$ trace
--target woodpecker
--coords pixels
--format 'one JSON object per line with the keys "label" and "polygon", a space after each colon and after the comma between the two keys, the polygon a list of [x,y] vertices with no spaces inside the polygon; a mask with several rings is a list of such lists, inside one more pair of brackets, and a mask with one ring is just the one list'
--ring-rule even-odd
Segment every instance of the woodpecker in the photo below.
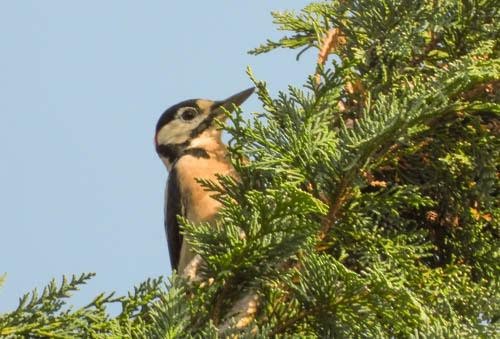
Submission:
{"label": "woodpecker", "polygon": [[165,228],[172,269],[182,273],[194,256],[180,232],[177,215],[180,215],[195,223],[204,222],[214,222],[220,203],[213,199],[210,192],[205,191],[196,179],[216,180],[216,174],[235,176],[234,169],[229,161],[226,147],[221,139],[222,131],[215,126],[215,119],[223,121],[225,117],[224,110],[231,112],[245,101],[255,91],[252,87],[220,101],[213,101],[205,99],[192,99],[181,102],[167,109],[161,116],[156,124],[155,143],[156,151],[164,164],[169,174],[165,191]]}

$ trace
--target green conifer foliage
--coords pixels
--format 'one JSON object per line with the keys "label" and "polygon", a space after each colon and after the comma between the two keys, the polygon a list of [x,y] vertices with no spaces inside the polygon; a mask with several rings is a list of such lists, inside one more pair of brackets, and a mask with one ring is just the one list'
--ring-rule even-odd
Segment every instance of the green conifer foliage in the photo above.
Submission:
{"label": "green conifer foliage", "polygon": [[[125,297],[101,295],[83,309],[64,309],[64,298],[92,275],[84,275],[63,282],[59,288],[52,282],[40,297],[35,293],[23,297],[17,310],[0,315],[0,336],[11,337],[186,337],[314,337],[323,338],[370,337],[393,338],[480,337],[491,338],[499,335],[499,203],[498,196],[500,59],[498,46],[500,19],[498,2],[486,0],[341,0],[313,2],[300,12],[273,12],[275,24],[288,34],[278,41],[269,41],[250,52],[258,55],[278,48],[301,49],[300,53],[321,53],[318,65],[311,65],[312,75],[302,87],[291,87],[273,99],[264,84],[249,71],[264,109],[247,120],[240,110],[230,116],[230,153],[241,180],[221,176],[218,182],[202,182],[223,205],[217,226],[197,225],[182,220],[185,237],[206,262],[198,280],[192,283],[174,275],[166,285],[158,279],[148,280]],[[241,297],[253,293],[260,297],[257,312],[246,326],[239,328],[228,320],[228,312]],[[122,311],[116,318],[106,314],[106,304],[121,303]]]}

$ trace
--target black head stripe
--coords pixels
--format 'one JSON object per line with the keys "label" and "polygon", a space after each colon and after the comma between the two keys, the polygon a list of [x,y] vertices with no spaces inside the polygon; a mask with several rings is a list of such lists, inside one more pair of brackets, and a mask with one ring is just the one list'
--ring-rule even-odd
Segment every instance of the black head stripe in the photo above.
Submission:
{"label": "black head stripe", "polygon": [[209,155],[204,149],[200,148],[188,148],[190,149],[186,149],[181,156],[184,155],[190,155],[197,158],[205,158],[207,159],[211,157]]}
{"label": "black head stripe", "polygon": [[216,116],[216,114],[212,113],[208,115],[208,117],[203,120],[196,128],[191,131],[190,136],[191,139],[196,137],[206,130],[212,125],[214,120]]}
{"label": "black head stripe", "polygon": [[206,158],[206,159],[210,158],[209,154],[205,150],[201,148],[193,147],[195,148],[186,148],[189,146],[189,142],[184,142],[186,143],[179,144],[161,145],[157,146],[157,153],[166,158],[172,164],[179,160],[182,156],[186,155],[190,155],[199,158]]}
{"label": "black head stripe", "polygon": [[171,163],[175,162],[178,158],[180,158],[182,154],[186,148],[189,144],[188,142],[184,142],[186,143],[179,144],[157,145],[156,149],[157,153],[164,157],[165,158]]}

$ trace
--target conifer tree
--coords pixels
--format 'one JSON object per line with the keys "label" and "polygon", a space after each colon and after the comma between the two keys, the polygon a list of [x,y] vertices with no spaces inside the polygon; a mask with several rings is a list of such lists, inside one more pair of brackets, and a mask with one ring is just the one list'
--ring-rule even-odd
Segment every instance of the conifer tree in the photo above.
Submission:
{"label": "conifer tree", "polygon": [[[160,279],[148,279],[127,296],[101,295],[79,310],[65,308],[65,298],[91,277],[91,273],[49,285],[40,296],[35,292],[22,298],[18,309],[0,316],[0,337],[153,337],[170,338],[201,337],[307,337],[330,338],[370,337],[393,338],[480,337],[491,338],[499,335],[499,210],[498,194],[500,58],[498,49],[500,17],[496,0],[336,0],[313,2],[298,13],[286,11],[273,13],[274,22],[288,34],[278,41],[269,41],[250,52],[255,55],[283,48],[320,55],[306,84],[271,97],[264,81],[257,80],[249,68],[248,73],[257,88],[263,111],[246,120],[241,110],[229,116],[230,153],[241,180],[221,176],[218,182],[202,182],[223,205],[217,226],[194,225],[183,219],[183,231],[191,246],[206,261],[199,278],[194,283],[175,275],[164,282]],[[255,311],[242,325],[230,320],[232,306],[249,292],[259,297]],[[122,303],[122,312],[114,318],[105,311],[108,303]]]}

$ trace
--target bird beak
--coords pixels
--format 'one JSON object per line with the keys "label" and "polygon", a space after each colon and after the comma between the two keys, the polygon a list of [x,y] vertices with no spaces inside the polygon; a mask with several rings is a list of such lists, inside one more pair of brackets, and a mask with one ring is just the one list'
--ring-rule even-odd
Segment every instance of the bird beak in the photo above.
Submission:
{"label": "bird beak", "polygon": [[235,111],[235,107],[240,106],[243,102],[247,100],[254,91],[256,87],[252,87],[231,96],[224,100],[215,102],[213,108],[211,109],[216,109],[222,111],[219,113],[223,114],[224,112],[220,109],[223,108],[229,112]]}

